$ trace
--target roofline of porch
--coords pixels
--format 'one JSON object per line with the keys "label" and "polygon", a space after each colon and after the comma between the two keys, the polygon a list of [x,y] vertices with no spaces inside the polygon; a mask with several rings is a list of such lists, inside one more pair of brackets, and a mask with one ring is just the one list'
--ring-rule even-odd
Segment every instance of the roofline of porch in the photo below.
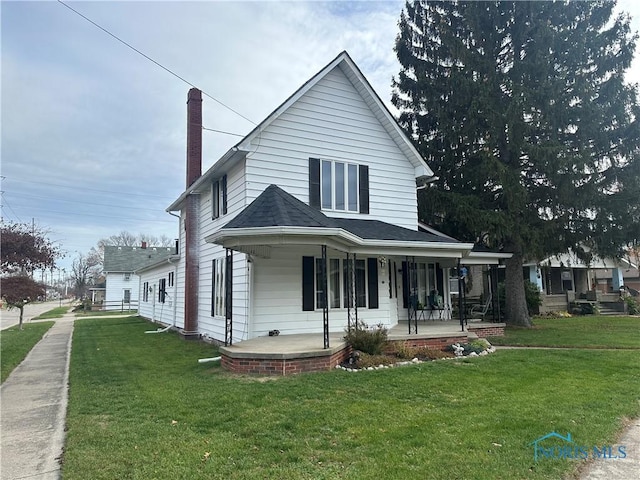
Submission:
{"label": "roofline of porch", "polygon": [[324,245],[337,250],[352,253],[382,255],[427,256],[425,250],[440,257],[453,258],[462,258],[468,256],[474,245],[470,243],[454,242],[428,242],[393,240],[365,239],[358,236],[341,228],[278,226],[263,227],[237,228],[226,230],[222,229],[206,237],[205,242],[210,243],[215,243],[226,248],[236,249],[243,246]]}

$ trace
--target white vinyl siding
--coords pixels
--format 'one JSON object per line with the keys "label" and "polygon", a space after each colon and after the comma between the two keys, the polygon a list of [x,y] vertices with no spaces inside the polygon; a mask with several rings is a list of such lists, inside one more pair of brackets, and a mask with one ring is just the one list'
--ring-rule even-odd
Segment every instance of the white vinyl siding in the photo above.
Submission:
{"label": "white vinyl siding", "polygon": [[[340,69],[336,69],[322,79],[295,103],[261,132],[259,146],[246,160],[247,203],[251,202],[271,184],[276,184],[305,203],[309,203],[308,161],[309,157],[356,165],[367,165],[369,169],[370,214],[366,217],[417,230],[417,202],[414,168],[382,126],[347,78]],[[326,215],[354,218],[363,218],[358,212],[346,210],[325,211]],[[357,202],[357,188],[351,193],[356,197],[345,198],[345,202]]]}
{"label": "white vinyl siding", "polygon": [[117,310],[121,309],[125,300],[125,290],[129,291],[129,298],[137,302],[139,298],[139,277],[131,273],[106,273],[105,310]]}
{"label": "white vinyl siding", "polygon": [[[143,290],[139,307],[139,312],[140,316],[165,325],[175,325],[179,327],[183,327],[183,319],[177,314],[180,303],[178,299],[178,286],[182,284],[178,271],[180,267],[175,264],[163,263],[153,269],[141,272],[140,276],[140,280]],[[165,286],[164,304],[160,299],[159,293],[164,280]],[[177,281],[170,287],[167,281],[171,274]],[[148,289],[146,295],[144,293],[144,288]]]}
{"label": "white vinyl siding", "polygon": [[[302,311],[302,273],[301,262],[304,255],[317,257],[320,249],[307,249],[292,247],[284,248],[273,248],[269,259],[255,258],[253,263],[252,300],[252,322],[251,337],[267,335],[270,330],[278,329],[282,334],[319,333],[323,328],[322,309]],[[389,302],[386,287],[386,271],[385,276],[378,274],[379,300],[379,308],[375,309],[359,308],[359,319],[370,325],[382,324],[391,327],[389,315]],[[347,325],[347,308],[329,308],[329,326],[331,332],[343,332]]]}

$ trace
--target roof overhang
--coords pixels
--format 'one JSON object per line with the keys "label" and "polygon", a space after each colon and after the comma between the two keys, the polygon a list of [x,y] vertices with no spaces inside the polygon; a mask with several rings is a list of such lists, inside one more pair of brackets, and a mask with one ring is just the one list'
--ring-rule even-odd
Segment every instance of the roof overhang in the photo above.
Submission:
{"label": "roof overhang", "polygon": [[225,173],[236,163],[244,159],[248,152],[235,146],[230,149],[212,166],[176,199],[165,211],[170,212],[179,211],[186,198],[190,195],[195,194],[200,194],[211,189],[210,183],[213,179]]}
{"label": "roof overhang", "polygon": [[483,252],[471,251],[469,255],[464,260],[465,265],[497,265],[501,264],[503,260],[511,258],[513,255],[512,253],[496,252]]}
{"label": "roof overhang", "polygon": [[158,261],[144,266],[132,272],[137,275],[145,272],[153,270],[157,268],[166,264],[170,264],[172,265],[176,263],[180,259],[180,255],[175,254],[162,259]]}
{"label": "roof overhang", "polygon": [[292,226],[275,226],[269,227],[222,229],[206,237],[204,241],[246,253],[254,253],[260,251],[259,247],[325,245],[336,250],[351,253],[377,255],[421,256],[456,259],[466,257],[474,246],[470,243],[450,242],[429,242],[373,239],[365,239],[341,228],[304,227]]}

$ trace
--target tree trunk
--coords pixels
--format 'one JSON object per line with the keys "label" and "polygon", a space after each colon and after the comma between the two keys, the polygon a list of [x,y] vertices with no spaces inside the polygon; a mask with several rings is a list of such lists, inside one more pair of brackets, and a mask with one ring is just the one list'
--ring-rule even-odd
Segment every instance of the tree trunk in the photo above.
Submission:
{"label": "tree trunk", "polygon": [[20,313],[19,318],[19,330],[23,330],[23,312],[24,306],[20,306],[19,309]]}
{"label": "tree trunk", "polygon": [[532,327],[532,323],[528,311],[525,294],[522,253],[514,253],[511,258],[505,260],[506,269],[505,292],[505,322],[512,325],[527,327]]}

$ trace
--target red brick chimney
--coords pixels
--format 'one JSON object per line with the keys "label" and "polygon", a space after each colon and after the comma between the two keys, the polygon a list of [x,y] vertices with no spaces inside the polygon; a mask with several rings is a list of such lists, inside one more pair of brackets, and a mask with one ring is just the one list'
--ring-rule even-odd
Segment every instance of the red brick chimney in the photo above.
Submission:
{"label": "red brick chimney", "polygon": [[[199,195],[190,194],[186,196],[185,205],[185,303],[183,337],[191,339],[198,338],[198,289],[199,280],[198,221]],[[187,141],[186,164],[186,190],[201,176],[202,168],[202,98],[201,91],[195,88],[191,88],[188,93],[187,106]]]}
{"label": "red brick chimney", "polygon": [[200,90],[196,88],[191,88],[188,93],[187,106],[187,154],[186,177],[186,188],[190,186],[201,176],[202,162],[202,95]]}

